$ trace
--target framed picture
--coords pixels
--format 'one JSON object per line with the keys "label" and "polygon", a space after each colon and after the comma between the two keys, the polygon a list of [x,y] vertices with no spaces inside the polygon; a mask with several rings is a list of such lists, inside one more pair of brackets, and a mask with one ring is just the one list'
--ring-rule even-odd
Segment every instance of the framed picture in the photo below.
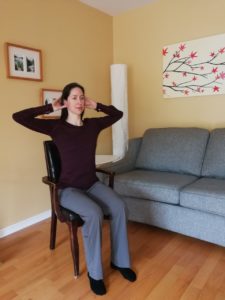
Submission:
{"label": "framed picture", "polygon": [[[62,91],[61,90],[53,89],[42,89],[41,92],[41,105],[45,105],[50,104],[55,100],[61,97],[62,93]],[[49,114],[48,114],[41,116],[44,118],[59,118],[61,115],[61,110],[53,112]]]}
{"label": "framed picture", "polygon": [[10,78],[20,79],[33,80],[42,81],[43,76],[42,75],[42,57],[41,50],[26,47],[18,45],[7,43],[6,42],[7,68],[7,76]]}

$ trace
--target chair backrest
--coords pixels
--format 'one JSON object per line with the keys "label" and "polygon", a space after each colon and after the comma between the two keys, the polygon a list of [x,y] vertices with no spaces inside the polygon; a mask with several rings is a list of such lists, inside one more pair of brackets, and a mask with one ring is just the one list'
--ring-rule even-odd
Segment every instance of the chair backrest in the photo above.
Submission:
{"label": "chair backrest", "polygon": [[46,163],[48,176],[50,180],[54,182],[58,182],[59,176],[60,176],[61,166],[60,156],[58,151],[57,147],[53,141],[49,140],[50,141],[44,141],[44,148]]}

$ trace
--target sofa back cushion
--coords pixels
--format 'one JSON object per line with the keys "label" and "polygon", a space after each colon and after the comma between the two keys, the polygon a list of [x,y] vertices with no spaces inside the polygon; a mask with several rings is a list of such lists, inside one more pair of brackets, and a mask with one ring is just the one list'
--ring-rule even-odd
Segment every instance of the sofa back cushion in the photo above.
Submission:
{"label": "sofa back cushion", "polygon": [[202,170],[202,176],[210,177],[225,178],[225,128],[221,128],[219,129],[215,129],[211,132],[209,140],[207,147]]}
{"label": "sofa back cushion", "polygon": [[209,134],[208,130],[197,128],[160,128],[156,129],[148,129],[144,134],[140,150],[136,162],[136,168],[148,169],[152,170],[165,171],[195,175],[199,176],[201,173],[202,164],[206,146],[208,140]]}

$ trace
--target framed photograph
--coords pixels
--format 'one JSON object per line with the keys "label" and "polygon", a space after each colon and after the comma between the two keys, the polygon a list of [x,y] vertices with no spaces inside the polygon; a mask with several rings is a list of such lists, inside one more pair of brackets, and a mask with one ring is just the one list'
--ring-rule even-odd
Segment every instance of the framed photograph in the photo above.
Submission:
{"label": "framed photograph", "polygon": [[42,57],[41,50],[30,48],[23,46],[7,43],[6,44],[7,66],[7,74],[8,78],[22,79],[31,80],[42,81],[43,78],[42,73]]}
{"label": "framed photograph", "polygon": [[[45,105],[50,104],[55,100],[61,97],[62,93],[62,91],[61,90],[53,89],[42,89],[41,92],[41,105]],[[53,112],[49,114],[48,114],[41,116],[44,118],[59,118],[61,115],[61,110]]]}

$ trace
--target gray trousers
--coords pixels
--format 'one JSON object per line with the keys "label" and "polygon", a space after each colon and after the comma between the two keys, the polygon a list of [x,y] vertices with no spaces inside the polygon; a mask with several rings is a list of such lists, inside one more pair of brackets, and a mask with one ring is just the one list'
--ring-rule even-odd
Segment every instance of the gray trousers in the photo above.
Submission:
{"label": "gray trousers", "polygon": [[111,261],[116,265],[120,267],[129,268],[130,266],[130,261],[127,234],[127,225],[126,210],[123,200],[110,188],[99,181],[86,191],[74,188],[66,188],[59,191],[59,198],[62,206],[79,214],[85,223],[82,227],[82,234],[84,243],[86,262],[88,271],[91,277],[97,280],[103,279],[102,256],[101,252],[102,232],[102,223],[104,214],[110,216],[110,227],[111,249]]}

